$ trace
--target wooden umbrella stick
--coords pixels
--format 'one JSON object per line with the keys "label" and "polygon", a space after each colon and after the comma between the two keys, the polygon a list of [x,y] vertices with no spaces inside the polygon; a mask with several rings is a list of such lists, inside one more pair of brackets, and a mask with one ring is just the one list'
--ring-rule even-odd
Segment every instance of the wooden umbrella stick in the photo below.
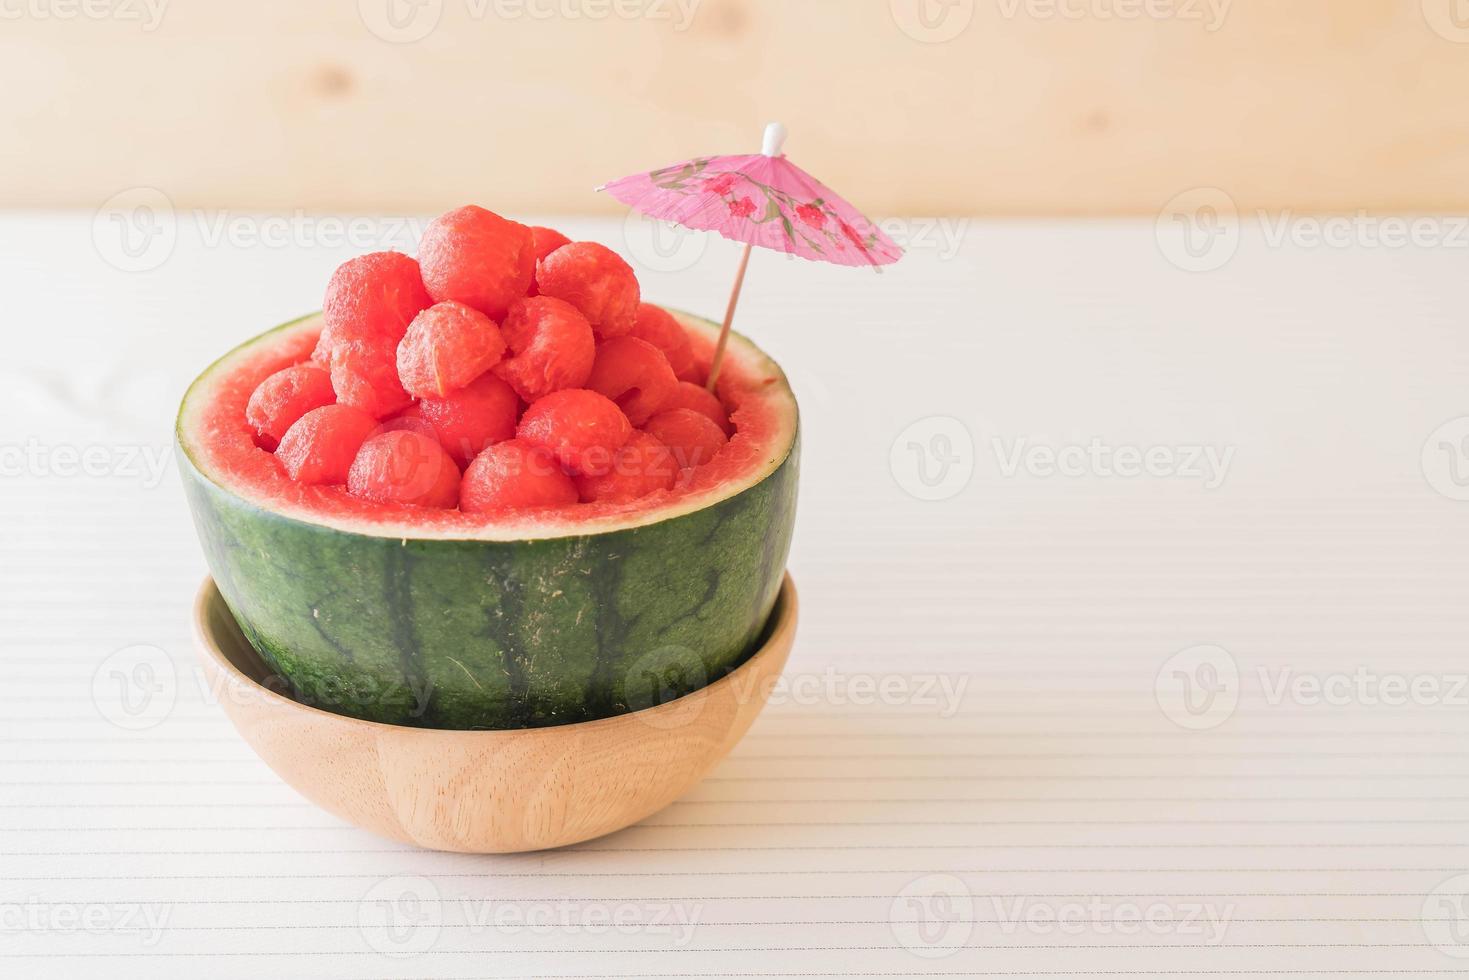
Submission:
{"label": "wooden umbrella stick", "polygon": [[716,386],[727,344],[732,322],[741,292],[752,249],[751,245],[746,243],[739,265],[711,365],[706,387],[711,393],[715,392]]}

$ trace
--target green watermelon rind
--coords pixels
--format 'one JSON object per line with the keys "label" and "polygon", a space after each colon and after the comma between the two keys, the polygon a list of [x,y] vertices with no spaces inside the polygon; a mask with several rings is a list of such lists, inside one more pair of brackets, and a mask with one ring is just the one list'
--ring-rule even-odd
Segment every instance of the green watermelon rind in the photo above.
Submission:
{"label": "green watermelon rind", "polygon": [[201,470],[190,454],[181,411],[177,456],[194,521],[213,577],[246,637],[308,705],[376,722],[447,729],[509,729],[581,722],[651,706],[693,692],[737,667],[757,646],[780,589],[794,524],[799,461],[799,426],[793,419],[790,447],[771,471],[745,489],[705,505],[620,529],[515,540],[397,536],[341,527],[280,513],[223,485]]}

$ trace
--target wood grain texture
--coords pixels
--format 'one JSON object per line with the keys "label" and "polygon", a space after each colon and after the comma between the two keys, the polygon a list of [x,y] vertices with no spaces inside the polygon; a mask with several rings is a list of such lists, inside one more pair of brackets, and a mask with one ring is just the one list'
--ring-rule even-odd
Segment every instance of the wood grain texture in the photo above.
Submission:
{"label": "wood grain texture", "polygon": [[[1244,208],[1469,210],[1469,17],[1453,18],[1455,0],[876,0],[552,0],[344,0],[265,0],[247,7],[196,0],[166,0],[154,27],[137,0],[110,17],[65,19],[29,13],[7,19],[0,43],[1,204],[95,206],[126,187],[158,186],[179,206],[428,211],[472,200],[523,213],[620,212],[590,189],[606,179],[699,153],[753,150],[767,117],[789,123],[791,154],[874,214],[1153,213],[1178,192],[1200,185],[1221,186]],[[396,44],[382,14],[389,1],[437,18],[426,37]],[[921,2],[942,27],[930,32],[912,11]]]}
{"label": "wood grain texture", "polygon": [[384,836],[436,850],[476,853],[508,853],[558,847],[598,837],[637,823],[687,792],[737,744],[763,707],[789,655],[797,622],[797,598],[788,575],[775,609],[767,643],[734,672],[697,692],[653,708],[581,724],[510,731],[443,731],[384,725],[337,715],[302,705],[277,692],[284,687],[246,642],[211,578],[206,580],[195,603],[195,639],[208,680],[243,739],[285,782],[339,818]]}

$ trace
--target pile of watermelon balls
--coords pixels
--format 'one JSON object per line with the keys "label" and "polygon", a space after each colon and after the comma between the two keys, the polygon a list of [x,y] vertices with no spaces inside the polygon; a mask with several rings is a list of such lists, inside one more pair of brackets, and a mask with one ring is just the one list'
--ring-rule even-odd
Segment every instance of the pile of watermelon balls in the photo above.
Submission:
{"label": "pile of watermelon balls", "polygon": [[491,514],[588,502],[627,502],[674,486],[721,449],[732,430],[721,401],[697,383],[702,374],[685,331],[667,311],[640,301],[639,285],[630,265],[600,243],[570,241],[554,230],[520,225],[477,206],[448,211],[425,228],[417,260],[397,252],[378,252],[351,259],[336,270],[326,291],[321,337],[310,360],[269,375],[252,394],[245,413],[258,447],[273,453],[289,478],[301,484],[339,486],[365,500]]}

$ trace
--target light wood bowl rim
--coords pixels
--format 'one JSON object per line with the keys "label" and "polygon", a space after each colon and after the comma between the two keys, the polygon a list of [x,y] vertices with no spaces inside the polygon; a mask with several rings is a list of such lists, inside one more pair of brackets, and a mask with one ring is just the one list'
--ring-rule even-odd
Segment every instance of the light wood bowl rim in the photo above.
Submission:
{"label": "light wood bowl rim", "polygon": [[689,699],[710,697],[723,687],[737,684],[761,660],[782,650],[788,655],[791,644],[783,641],[791,638],[797,625],[799,600],[792,576],[786,571],[760,647],[733,670],[717,680],[679,698],[649,708],[598,719],[560,725],[501,729],[449,729],[398,725],[352,717],[302,703],[272,690],[240,669],[220,646],[210,625],[210,610],[218,606],[233,622],[234,618],[212,576],[206,573],[196,595],[191,622],[197,649],[222,671],[233,686],[245,688],[283,711],[316,715],[348,728],[384,734],[445,737],[520,738],[539,732],[596,734],[602,730],[624,726],[631,722],[656,723],[658,715],[675,713]]}

